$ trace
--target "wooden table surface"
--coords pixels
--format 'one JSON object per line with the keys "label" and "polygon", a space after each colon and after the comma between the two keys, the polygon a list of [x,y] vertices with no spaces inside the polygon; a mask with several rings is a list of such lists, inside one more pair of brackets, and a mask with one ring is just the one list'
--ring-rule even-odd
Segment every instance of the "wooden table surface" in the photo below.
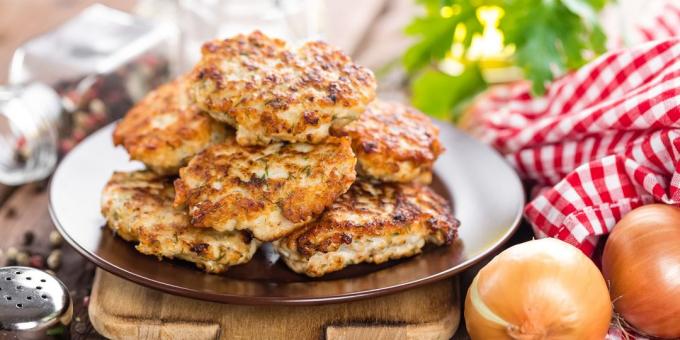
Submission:
{"label": "wooden table surface", "polygon": [[[347,1],[327,1],[326,12],[331,14],[326,18],[326,39],[353,55],[358,62],[374,69],[378,68],[397,59],[409,42],[402,34],[403,27],[417,11],[412,0],[375,0],[371,1],[351,0]],[[34,241],[27,248],[30,252],[47,256],[49,252],[48,234],[54,229],[47,210],[47,181],[15,187],[0,186],[0,250],[5,250],[9,247],[21,248],[26,232],[34,233]],[[50,30],[95,1],[91,0],[1,0],[0,5],[0,84],[6,82],[7,68],[13,52],[19,45],[34,36]],[[92,339],[101,338],[89,323],[86,306],[95,267],[64,243],[61,247],[64,253],[62,265],[57,273],[70,290],[75,302],[75,314],[74,321],[63,337],[78,339]],[[405,96],[401,83],[392,81],[389,85],[381,82],[381,93],[388,96]],[[136,1],[126,0],[100,0],[99,2],[123,10],[132,10]],[[462,277],[463,295],[469,283],[481,264],[463,273]],[[512,239],[510,245],[530,238],[530,232],[526,226]],[[454,338],[467,339],[462,321],[461,328]],[[5,263],[5,253],[0,251],[0,265]]]}

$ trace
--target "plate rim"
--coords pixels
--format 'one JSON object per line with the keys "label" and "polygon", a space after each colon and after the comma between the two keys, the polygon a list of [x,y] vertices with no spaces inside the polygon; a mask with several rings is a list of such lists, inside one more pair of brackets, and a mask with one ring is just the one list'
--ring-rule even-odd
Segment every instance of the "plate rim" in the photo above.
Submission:
{"label": "plate rim", "polygon": [[[465,260],[458,265],[436,273],[403,283],[323,297],[311,297],[307,298],[279,296],[246,296],[228,293],[219,293],[208,291],[198,291],[156,280],[128,271],[109,262],[86,249],[77,243],[65,229],[57,218],[53,205],[52,185],[60,166],[72,153],[67,154],[61,160],[50,178],[48,186],[48,209],[51,220],[62,237],[82,256],[102,269],[123,279],[131,281],[151,289],[157,290],[176,295],[212,302],[242,305],[286,305],[291,306],[314,305],[340,303],[387,295],[446,279],[463,271],[491,254],[507,242],[518,231],[523,215],[523,211],[526,201],[526,194],[520,178],[506,159],[496,150],[469,135],[451,124],[453,129],[487,148],[507,166],[512,169],[519,184],[518,210],[512,223],[503,235],[483,251]],[[95,134],[102,133],[109,125],[118,123],[115,121],[102,127],[89,136],[84,141]],[[445,122],[432,118],[433,122],[439,126],[452,123]],[[207,273],[197,271],[201,275],[214,275]]]}

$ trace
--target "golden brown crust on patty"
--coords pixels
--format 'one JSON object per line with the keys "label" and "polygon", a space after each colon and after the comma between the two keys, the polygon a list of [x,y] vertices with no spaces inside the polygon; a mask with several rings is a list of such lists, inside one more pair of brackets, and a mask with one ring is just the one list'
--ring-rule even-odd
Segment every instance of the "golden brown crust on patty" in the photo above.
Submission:
{"label": "golden brown crust on patty", "polygon": [[348,138],[330,137],[325,144],[295,144],[277,143],[266,146],[241,146],[232,139],[208,148],[191,160],[188,166],[180,170],[180,178],[175,183],[177,193],[175,201],[177,205],[187,204],[194,227],[210,227],[221,231],[249,229],[257,239],[270,241],[281,237],[304,225],[320,213],[351,186],[356,176],[354,168],[356,163]]}
{"label": "golden brown crust on patty", "polygon": [[458,221],[453,218],[448,202],[428,187],[418,184],[388,184],[359,180],[315,221],[283,238],[275,242],[275,246],[289,267],[298,272],[311,276],[321,276],[333,271],[339,270],[351,264],[366,262],[380,263],[385,261],[414,255],[420,252],[425,243],[432,243],[437,245],[450,244],[457,234]]}
{"label": "golden brown crust on patty", "polygon": [[374,101],[358,120],[332,132],[337,135],[348,135],[352,140],[352,146],[359,163],[358,171],[361,176],[365,176],[388,182],[399,182],[404,183],[414,181],[427,184],[431,182],[433,164],[437,158],[444,150],[439,141],[439,130],[426,115],[409,106],[394,102]]}
{"label": "golden brown crust on patty", "polygon": [[217,119],[228,123],[237,128],[237,142],[243,145],[265,145],[273,141],[320,143],[327,137],[330,125],[339,127],[356,118],[375,96],[376,83],[371,71],[355,64],[343,53],[322,42],[308,42],[294,52],[281,40],[270,38],[257,31],[247,35],[240,35],[224,40],[215,40],[205,43],[202,48],[202,58],[192,72],[192,93],[197,104]]}
{"label": "golden brown crust on patty", "polygon": [[196,263],[197,266],[209,272],[217,273],[225,271],[230,266],[248,262],[256,251],[258,242],[244,232],[219,232],[209,229],[194,228],[190,225],[188,216],[185,210],[173,208],[174,191],[171,178],[164,177],[148,171],[126,172],[115,172],[105,187],[102,196],[102,213],[106,218],[108,227],[125,240],[138,243],[136,249],[144,254],[170,258],[177,258]]}
{"label": "golden brown crust on patty", "polygon": [[123,145],[133,159],[143,162],[151,169],[161,174],[176,174],[179,168],[185,165],[191,157],[213,143],[222,141],[225,137],[227,130],[223,124],[214,120],[191,102],[188,93],[188,85],[183,76],[169,83],[163,85],[151,92],[131,109],[116,127],[113,135],[114,145]]}

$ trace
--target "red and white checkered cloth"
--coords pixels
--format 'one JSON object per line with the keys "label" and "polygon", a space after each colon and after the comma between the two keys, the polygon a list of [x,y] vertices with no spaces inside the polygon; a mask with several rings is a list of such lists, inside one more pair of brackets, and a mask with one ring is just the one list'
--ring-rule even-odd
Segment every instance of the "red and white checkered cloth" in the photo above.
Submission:
{"label": "red and white checkered cloth", "polygon": [[607,53],[575,72],[552,83],[544,97],[531,98],[528,83],[521,83],[494,89],[486,93],[472,111],[483,121],[475,129],[477,135],[501,151],[525,179],[533,180],[538,184],[535,196],[525,209],[525,214],[538,237],[555,237],[573,244],[589,255],[593,253],[600,235],[608,233],[623,214],[638,206],[652,202],[680,205],[680,39],[670,38]]}
{"label": "red and white checkered cloth", "polygon": [[669,0],[665,1],[662,1],[656,9],[651,11],[653,14],[651,19],[643,21],[637,28],[637,32],[641,34],[641,40],[650,41],[676,37],[680,34],[680,7],[676,0]]}

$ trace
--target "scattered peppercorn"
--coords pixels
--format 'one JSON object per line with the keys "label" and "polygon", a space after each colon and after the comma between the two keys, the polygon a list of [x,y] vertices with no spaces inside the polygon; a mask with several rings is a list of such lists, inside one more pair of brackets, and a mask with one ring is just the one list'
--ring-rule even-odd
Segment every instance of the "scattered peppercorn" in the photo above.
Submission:
{"label": "scattered peppercorn", "polygon": [[25,246],[28,246],[32,244],[34,240],[35,236],[33,232],[29,230],[30,231],[26,231],[23,235],[23,243],[21,243]]}
{"label": "scattered peppercorn", "polygon": [[45,265],[45,259],[42,255],[36,254],[35,254],[30,257],[29,264],[32,267],[40,269],[43,269]]}
{"label": "scattered peppercorn", "polygon": [[6,252],[6,253],[7,260],[16,260],[17,254],[18,254],[18,250],[14,247],[9,247]]}
{"label": "scattered peppercorn", "polygon": [[61,250],[57,249],[56,249],[51,252],[47,258],[47,267],[50,269],[55,270],[59,268],[61,264],[62,254]]}
{"label": "scattered peppercorn", "polygon": [[49,239],[50,245],[54,248],[59,247],[62,243],[63,240],[60,234],[55,230],[52,230],[49,235]]}
{"label": "scattered peppercorn", "polygon": [[30,263],[30,257],[28,253],[24,251],[19,251],[16,256],[16,261],[19,266],[28,266]]}

